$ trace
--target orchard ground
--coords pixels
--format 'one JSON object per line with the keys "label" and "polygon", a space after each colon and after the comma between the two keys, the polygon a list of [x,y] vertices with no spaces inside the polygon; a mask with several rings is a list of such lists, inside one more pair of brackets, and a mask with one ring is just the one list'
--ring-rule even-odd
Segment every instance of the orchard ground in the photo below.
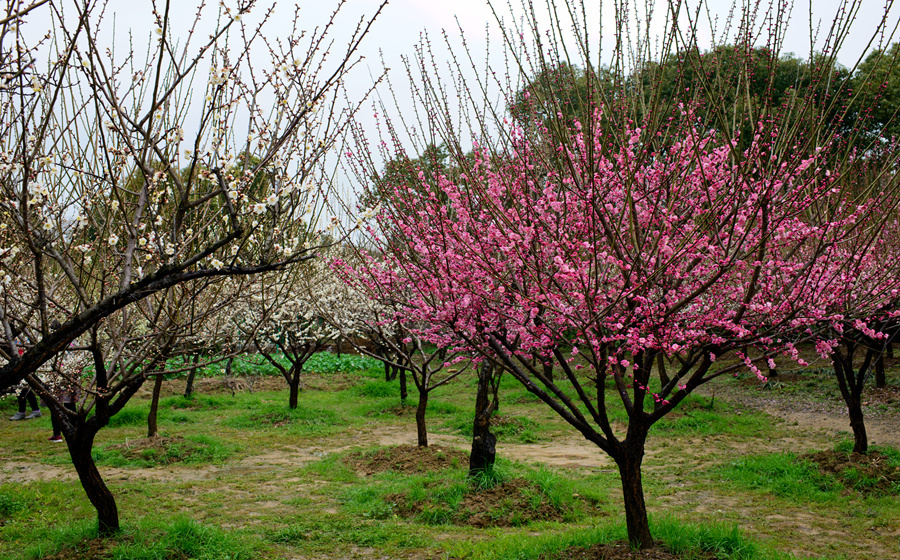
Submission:
{"label": "orchard ground", "polygon": [[[471,482],[466,475],[475,379],[469,375],[436,392],[429,407],[430,451],[415,450],[414,408],[400,405],[396,382],[384,383],[379,365],[356,357],[321,355],[312,361],[297,411],[288,411],[284,378],[247,365],[241,378],[206,377],[197,382],[195,397],[183,398],[184,379],[166,381],[159,414],[161,438],[145,439],[149,393],[146,389],[99,434],[94,452],[108,485],[117,498],[124,531],[106,542],[96,540],[96,517],[80,486],[63,445],[50,443],[50,418],[9,423],[15,400],[5,396],[0,408],[0,557],[14,559],[181,558],[522,558],[603,557],[595,550],[566,548],[624,539],[620,488],[614,463],[509,378],[504,381],[494,430],[498,435],[498,464],[493,475]],[[874,447],[883,451],[880,470],[841,462],[833,474],[822,474],[804,454],[847,449],[848,426],[834,380],[819,366],[787,372],[764,388],[748,377],[713,383],[653,428],[643,473],[656,536],[687,558],[725,558],[713,549],[731,550],[732,558],[891,558],[900,552],[900,480],[900,428],[900,360],[888,360],[888,389],[868,392],[867,427]],[[622,547],[605,551],[624,559],[629,552]]]}

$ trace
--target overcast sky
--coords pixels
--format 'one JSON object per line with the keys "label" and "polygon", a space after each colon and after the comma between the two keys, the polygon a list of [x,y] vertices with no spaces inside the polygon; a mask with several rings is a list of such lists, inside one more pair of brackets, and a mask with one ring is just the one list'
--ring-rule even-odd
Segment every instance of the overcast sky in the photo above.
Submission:
{"label": "overcast sky", "polygon": [[[367,60],[348,77],[346,85],[351,97],[363,93],[371,84],[373,75],[381,74],[382,60],[392,71],[391,80],[402,87],[407,81],[402,70],[401,56],[411,56],[426,31],[444,63],[449,57],[442,45],[442,29],[447,31],[459,54],[460,30],[475,58],[483,64],[486,41],[490,27],[492,52],[500,53],[496,22],[486,0],[390,0],[360,50]],[[799,0],[794,2],[789,23],[784,32],[783,50],[806,59],[811,49],[811,29],[819,28],[819,40],[812,48],[819,49],[831,23],[840,12],[841,0]],[[106,27],[111,30],[111,18],[115,17],[115,35],[110,30],[105,39],[121,51],[128,48],[128,31],[133,32],[136,46],[147,45],[145,37],[152,36],[156,27],[150,14],[151,0],[109,0]],[[839,62],[852,67],[865,49],[885,10],[883,0],[863,0],[848,39],[839,52]],[[601,29],[605,43],[600,61],[607,62],[615,29],[614,1],[584,0],[588,23],[593,38],[599,38]],[[266,27],[267,36],[285,37],[289,34],[295,3],[282,0],[259,0],[252,13],[242,23],[252,27],[269,7],[275,7],[275,16]],[[332,36],[338,45],[346,41],[359,19],[375,12],[381,0],[349,0],[342,10]],[[325,23],[337,5],[335,0],[303,0],[300,11],[301,25],[308,29]],[[176,38],[185,33],[193,20],[198,0],[171,0],[172,36]],[[720,37],[732,5],[731,0],[707,0],[703,17],[716,23]],[[27,28],[31,33],[46,32],[49,21],[43,7],[30,16]],[[667,0],[645,0],[656,8],[652,29],[659,31],[664,27]],[[757,15],[765,13],[768,0],[752,1],[752,8]],[[217,0],[210,0],[207,7],[210,25],[214,24]],[[510,17],[506,0],[496,0],[498,9],[508,21]],[[534,0],[537,12],[546,12],[545,0]],[[894,9],[888,28],[892,30],[900,9]],[[708,25],[702,25],[702,41],[709,41]],[[762,37],[768,33],[764,23],[759,23]],[[502,64],[502,57],[492,57],[492,64]],[[697,6],[699,0],[685,0],[688,6]],[[227,6],[236,7],[238,0],[226,0]],[[743,4],[751,4],[748,0],[739,0],[739,11]],[[893,42],[899,38],[880,38],[884,42]],[[156,0],[161,12],[165,0]],[[522,14],[522,7],[517,7],[515,17]],[[61,0],[61,4],[70,4],[72,0]]]}

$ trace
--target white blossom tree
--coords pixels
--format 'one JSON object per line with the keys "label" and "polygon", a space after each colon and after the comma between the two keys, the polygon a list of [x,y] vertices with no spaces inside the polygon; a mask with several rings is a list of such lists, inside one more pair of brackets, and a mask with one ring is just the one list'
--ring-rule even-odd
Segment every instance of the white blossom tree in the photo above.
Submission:
{"label": "white blossom tree", "polygon": [[[5,362],[0,368],[0,389],[27,380],[60,418],[73,462],[88,496],[97,510],[101,535],[119,529],[117,507],[90,456],[94,436],[157,368],[186,326],[176,308],[220,279],[278,270],[315,257],[315,247],[332,238],[310,219],[318,206],[317,172],[353,109],[339,90],[340,81],[359,59],[357,51],[375,16],[362,20],[349,37],[334,37],[333,21],[311,32],[302,31],[299,11],[295,12],[293,33],[274,39],[264,32],[273,11],[252,10],[253,0],[212,9],[201,6],[187,36],[173,36],[172,2],[151,2],[154,25],[143,56],[132,46],[124,52],[103,42],[112,29],[107,3],[89,0],[53,0],[36,8],[52,19],[51,34],[37,39],[15,9],[0,24],[0,213],[0,344]],[[68,412],[34,373],[62,351],[90,353],[93,372],[79,379],[83,395],[75,412]],[[26,340],[24,353],[18,357],[19,343]],[[182,285],[174,296],[166,291]],[[51,330],[54,319],[63,325]]]}
{"label": "white blossom tree", "polygon": [[[242,304],[234,308],[232,322],[235,340],[242,340],[241,347],[249,351],[255,350],[259,356],[278,370],[287,382],[289,389],[288,407],[293,409],[297,408],[303,367],[314,354],[325,349],[340,336],[340,332],[316,310],[329,309],[343,304],[332,275],[327,270],[324,261],[316,259],[282,272],[276,272],[257,276],[248,295],[240,300]],[[279,354],[286,360],[286,364],[278,359]]]}

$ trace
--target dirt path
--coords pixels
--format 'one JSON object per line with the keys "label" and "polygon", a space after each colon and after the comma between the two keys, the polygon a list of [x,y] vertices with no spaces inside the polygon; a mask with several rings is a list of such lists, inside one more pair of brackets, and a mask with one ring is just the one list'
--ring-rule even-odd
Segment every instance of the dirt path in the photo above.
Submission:
{"label": "dirt path", "polygon": [[[813,401],[802,396],[791,396],[755,389],[743,389],[733,388],[726,391],[717,390],[720,397],[736,405],[758,410],[785,421],[789,425],[794,425],[806,432],[819,432],[833,441],[852,436],[846,409],[842,402],[832,401],[827,402]],[[900,449],[900,410],[881,410],[870,406],[864,411],[865,424],[870,444],[881,444]],[[700,394],[711,395],[710,389],[706,389]]]}
{"label": "dirt path", "polygon": [[[358,447],[416,444],[415,425],[403,426],[376,426],[346,434],[337,445],[315,445],[307,447],[285,447],[260,455],[251,456],[223,466],[207,465],[199,467],[174,465],[154,468],[127,468],[103,467],[104,477],[110,480],[126,480],[132,478],[163,480],[198,481],[239,476],[280,467],[299,467],[326,455]],[[791,409],[791,404],[777,398],[756,395],[749,392],[740,396],[740,405],[751,407],[784,420],[788,431],[778,438],[768,438],[750,443],[728,442],[734,454],[787,451],[810,451],[848,435],[849,425],[839,410],[817,411]],[[615,465],[605,453],[574,433],[548,442],[527,444],[498,441],[498,454],[502,457],[564,468],[614,469]],[[70,465],[51,465],[26,461],[8,461],[0,465],[0,482],[24,483],[33,480],[74,480],[76,476]],[[867,418],[867,428],[871,443],[900,447],[900,419],[896,414]],[[713,436],[696,448],[697,455],[690,453],[666,459],[665,470],[697,462],[717,437]],[[428,440],[432,443],[467,451],[471,444],[465,437],[451,434],[431,433]],[[654,470],[653,459],[666,453],[667,441],[651,437],[647,449],[648,469]],[[689,437],[684,443],[693,444]],[[733,395],[724,397],[731,400]]]}

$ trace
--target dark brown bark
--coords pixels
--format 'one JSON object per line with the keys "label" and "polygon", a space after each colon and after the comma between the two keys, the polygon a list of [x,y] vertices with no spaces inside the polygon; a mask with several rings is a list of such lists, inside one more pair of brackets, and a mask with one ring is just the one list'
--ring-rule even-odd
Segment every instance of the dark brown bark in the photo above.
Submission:
{"label": "dark brown bark", "polygon": [[658,373],[662,387],[666,387],[670,383],[670,379],[667,372],[664,355],[660,352],[657,356],[657,367]]}
{"label": "dark brown bark", "polygon": [[400,397],[402,402],[405,402],[408,397],[407,372],[405,368],[399,368],[400,370],[399,374],[400,378]]}
{"label": "dark brown bark", "polygon": [[473,436],[470,457],[469,475],[473,476],[480,472],[491,469],[495,461],[497,437],[490,430],[491,418],[497,407],[497,385],[493,383],[495,366],[491,361],[484,361],[479,369],[473,428]]}
{"label": "dark brown bark", "polygon": [[876,359],[875,364],[875,384],[876,388],[882,388],[886,387],[886,380],[884,359],[884,355],[882,352]]}
{"label": "dark brown bark", "polygon": [[162,383],[163,383],[163,375],[158,375],[155,377],[150,406],[150,410],[148,414],[148,428],[147,437],[154,437],[158,435],[158,430],[157,415]]}
{"label": "dark brown bark", "polygon": [[871,361],[872,351],[869,352],[859,370],[854,370],[853,361],[854,344],[846,344],[847,350],[846,356],[842,355],[840,351],[835,351],[832,355],[833,368],[837,379],[840,391],[847,407],[850,420],[850,424],[854,437],[854,445],[853,452],[866,454],[868,450],[868,441],[862,409],[862,393],[865,374]]}
{"label": "dark brown bark", "polygon": [[88,427],[82,421],[80,427],[74,431],[63,429],[72,461],[88,499],[97,511],[99,533],[101,537],[111,536],[120,530],[117,506],[114,497],[105,484],[95,464],[91,454],[92,445],[96,430]]}
{"label": "dark brown bark", "polygon": [[868,449],[868,442],[867,435],[861,403],[861,399],[857,398],[847,403],[851,429],[854,437],[854,442],[853,453],[867,454]]}
{"label": "dark brown bark", "polygon": [[186,383],[184,395],[185,398],[189,398],[192,396],[194,389],[194,382],[197,370],[199,369],[197,365],[199,361],[200,355],[199,353],[195,353],[193,357],[193,367],[189,370]]}
{"label": "dark brown bark", "polygon": [[298,399],[300,387],[300,380],[301,368],[295,365],[295,366],[291,368],[290,374],[288,378],[289,390],[289,408],[294,411],[298,406]]}
{"label": "dark brown bark", "polygon": [[419,390],[419,400],[415,415],[417,431],[417,445],[420,447],[427,447],[428,445],[427,431],[425,418],[428,399],[428,391],[424,390]]}
{"label": "dark brown bark", "polygon": [[543,374],[545,378],[552,382],[553,381],[554,371],[553,362],[548,360],[543,363]]}
{"label": "dark brown bark", "polygon": [[623,447],[623,454],[614,457],[618,466],[622,483],[627,532],[629,541],[633,546],[639,549],[650,548],[653,544],[643,492],[641,473],[641,467],[644,451],[645,436],[635,441],[628,441],[633,436],[630,434]]}

